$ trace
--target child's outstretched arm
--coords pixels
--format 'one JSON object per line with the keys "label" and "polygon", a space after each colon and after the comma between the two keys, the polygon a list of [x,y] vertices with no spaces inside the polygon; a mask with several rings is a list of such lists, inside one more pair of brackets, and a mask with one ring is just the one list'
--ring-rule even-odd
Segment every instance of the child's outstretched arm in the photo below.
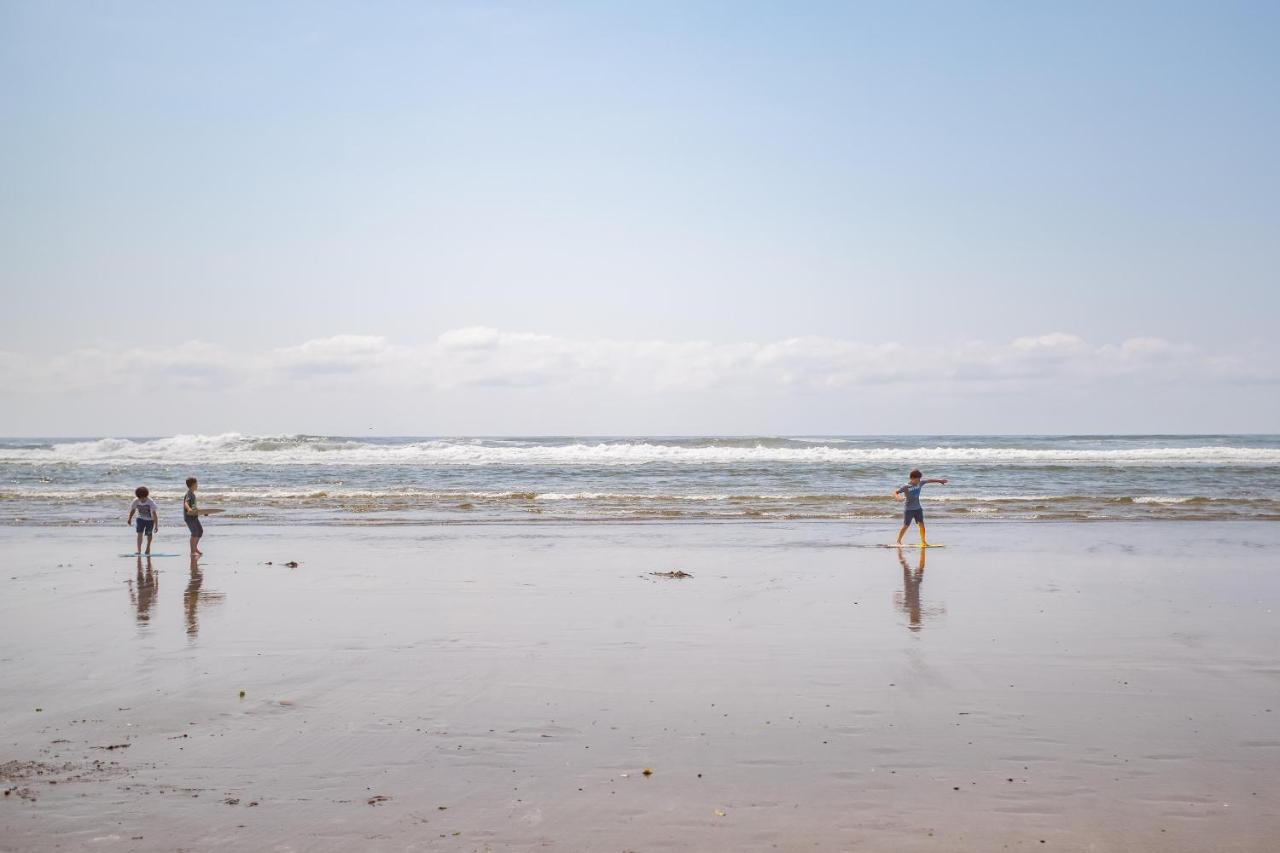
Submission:
{"label": "child's outstretched arm", "polygon": [[946,479],[929,479],[922,482],[929,484],[933,484],[946,485],[949,481]]}
{"label": "child's outstretched arm", "polygon": [[904,500],[901,487],[900,487],[890,494],[896,501],[900,501]]}

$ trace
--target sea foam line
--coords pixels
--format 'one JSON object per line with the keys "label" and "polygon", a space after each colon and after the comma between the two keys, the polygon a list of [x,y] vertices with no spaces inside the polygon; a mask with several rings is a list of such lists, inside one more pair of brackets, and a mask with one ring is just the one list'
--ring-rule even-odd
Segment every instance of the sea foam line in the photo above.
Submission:
{"label": "sea foam line", "polygon": [[777,446],[778,439],[763,439],[758,442],[664,442],[656,440],[578,441],[567,444],[450,439],[437,439],[398,444],[304,436],[251,436],[231,433],[213,436],[183,435],[144,441],[114,438],[56,443],[40,447],[20,446],[0,447],[0,464],[127,465],[139,464],[192,465],[254,465],[579,466],[786,464],[864,465],[869,464],[928,465],[948,464],[1126,466],[1280,466],[1280,448],[1247,448],[1230,446],[1093,448],[1016,448],[988,446],[851,447],[839,440],[798,446]]}

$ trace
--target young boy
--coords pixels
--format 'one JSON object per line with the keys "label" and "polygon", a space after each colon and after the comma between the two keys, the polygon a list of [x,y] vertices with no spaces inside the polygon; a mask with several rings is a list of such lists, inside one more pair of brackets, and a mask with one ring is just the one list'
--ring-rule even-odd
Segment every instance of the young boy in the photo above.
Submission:
{"label": "young boy", "polygon": [[158,532],[158,508],[156,504],[149,496],[149,489],[143,485],[134,490],[136,498],[131,504],[126,524],[134,525],[134,516],[137,515],[136,526],[137,537],[135,554],[143,554],[142,543],[145,534],[146,540],[146,547],[145,554],[150,554],[154,532]]}
{"label": "young boy", "polygon": [[202,552],[198,549],[199,541],[203,534],[203,530],[198,511],[197,505],[196,492],[198,488],[198,480],[194,477],[190,477],[185,481],[188,488],[183,500],[183,517],[190,533],[190,553],[194,556],[202,556]]}
{"label": "young boy", "polygon": [[920,493],[924,484],[934,484],[945,485],[948,481],[944,479],[936,479],[922,480],[922,473],[918,470],[912,470],[909,475],[909,482],[893,492],[894,499],[900,501],[905,499],[906,503],[904,509],[903,524],[897,536],[897,544],[901,544],[905,533],[914,518],[919,528],[921,547],[928,547],[923,512],[920,502]]}

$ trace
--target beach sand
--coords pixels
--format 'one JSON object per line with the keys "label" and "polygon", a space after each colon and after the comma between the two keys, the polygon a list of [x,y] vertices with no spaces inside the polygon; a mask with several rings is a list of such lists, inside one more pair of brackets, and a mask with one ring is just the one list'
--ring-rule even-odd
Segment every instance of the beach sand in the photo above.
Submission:
{"label": "beach sand", "polygon": [[[873,547],[892,538],[897,527],[830,523],[252,527],[209,522],[199,572],[181,555],[138,566],[128,528],[0,529],[0,788],[0,850],[481,851],[485,850],[1266,851],[1280,846],[1280,550],[1280,525],[1244,523],[934,524],[930,534],[948,547],[925,553]],[[186,531],[163,529],[156,550],[182,554]],[[673,580],[648,574],[674,569],[694,576]]]}

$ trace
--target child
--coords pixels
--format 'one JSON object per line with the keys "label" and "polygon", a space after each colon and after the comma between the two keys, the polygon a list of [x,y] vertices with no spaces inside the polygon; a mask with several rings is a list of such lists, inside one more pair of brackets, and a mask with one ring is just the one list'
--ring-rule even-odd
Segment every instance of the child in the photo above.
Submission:
{"label": "child", "polygon": [[150,554],[153,536],[158,530],[158,508],[155,502],[149,498],[149,488],[140,485],[135,491],[136,498],[131,504],[126,524],[134,525],[134,516],[137,515],[136,526],[137,538],[135,554],[143,554],[142,545],[143,537],[146,536],[146,554]]}
{"label": "child", "polygon": [[190,532],[190,553],[194,556],[202,556],[202,552],[198,549],[199,541],[203,534],[203,530],[198,511],[196,493],[198,486],[197,478],[190,477],[185,481],[188,488],[183,500],[183,518]]}
{"label": "child", "polygon": [[920,502],[920,493],[924,484],[934,484],[945,485],[948,481],[944,479],[936,479],[922,480],[922,473],[918,470],[912,470],[909,475],[909,483],[900,487],[893,493],[894,500],[907,500],[904,509],[903,524],[898,535],[896,544],[900,545],[905,533],[914,518],[919,528],[921,547],[928,547],[923,512]]}

